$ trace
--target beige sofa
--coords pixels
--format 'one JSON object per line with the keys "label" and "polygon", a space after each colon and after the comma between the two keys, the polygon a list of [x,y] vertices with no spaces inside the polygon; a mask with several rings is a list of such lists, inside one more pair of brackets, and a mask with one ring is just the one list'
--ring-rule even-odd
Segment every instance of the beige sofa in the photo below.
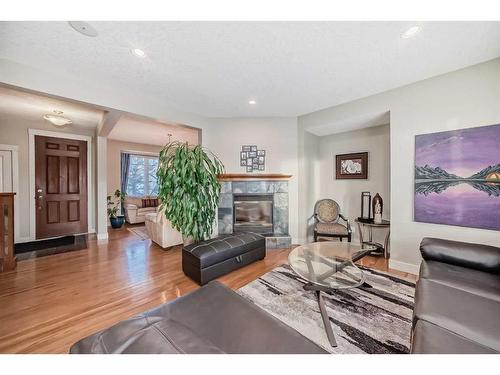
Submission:
{"label": "beige sofa", "polygon": [[152,241],[156,243],[163,248],[167,248],[178,245],[183,243],[183,239],[181,233],[174,229],[169,221],[162,212],[156,213],[150,213],[146,214],[146,219],[145,223],[148,234]]}
{"label": "beige sofa", "polygon": [[146,215],[150,213],[154,213],[158,212],[158,207],[142,207],[142,201],[143,197],[126,196],[124,202],[126,221],[131,224],[141,223],[145,222]]}

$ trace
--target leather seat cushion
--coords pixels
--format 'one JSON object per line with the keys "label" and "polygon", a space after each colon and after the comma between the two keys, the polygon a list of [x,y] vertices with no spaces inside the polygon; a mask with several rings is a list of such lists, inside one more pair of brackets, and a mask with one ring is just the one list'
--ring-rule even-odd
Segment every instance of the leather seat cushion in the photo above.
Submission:
{"label": "leather seat cushion", "polygon": [[481,345],[431,323],[422,320],[418,320],[413,330],[412,351],[411,349],[412,354],[492,354],[497,353],[497,351]]}
{"label": "leather seat cushion", "polygon": [[420,278],[429,279],[442,284],[500,302],[500,275],[485,272],[440,262],[424,260],[421,264],[420,273]]}
{"label": "leather seat cushion", "polygon": [[213,239],[199,242],[189,245],[183,248],[183,256],[188,255],[189,261],[199,268],[205,268],[223,261],[243,254],[257,248],[265,248],[265,237],[259,234],[248,232],[243,232],[234,234],[220,235]]}
{"label": "leather seat cushion", "polygon": [[93,336],[93,339],[78,346],[72,349],[71,353],[87,352],[87,349],[96,354],[174,354],[181,353],[198,354],[202,353],[209,354],[218,354],[223,352],[206,339],[198,335],[182,323],[169,319],[161,319],[155,322],[150,321],[145,314],[125,321],[118,324]]}
{"label": "leather seat cushion", "polygon": [[415,300],[414,318],[427,321],[483,346],[500,351],[500,325],[498,321],[500,314],[500,303],[494,300],[437,282],[422,277],[417,285]]}
{"label": "leather seat cushion", "polygon": [[315,225],[315,229],[318,234],[329,234],[344,235],[348,235],[348,233],[347,229],[344,225],[337,223],[322,223],[320,222]]}
{"label": "leather seat cushion", "polygon": [[252,303],[218,282],[213,282],[190,293],[134,318],[123,321],[112,327],[79,341],[71,347],[70,353],[203,353],[280,354],[326,354],[327,352],[297,332]]}

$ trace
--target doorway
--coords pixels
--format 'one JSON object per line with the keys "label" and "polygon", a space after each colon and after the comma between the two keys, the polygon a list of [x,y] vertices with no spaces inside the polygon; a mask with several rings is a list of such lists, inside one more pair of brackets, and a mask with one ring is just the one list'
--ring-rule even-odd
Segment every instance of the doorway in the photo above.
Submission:
{"label": "doorway", "polygon": [[35,180],[35,193],[34,197],[35,205],[36,239],[41,239],[88,232],[88,207],[87,149],[88,145],[86,141],[82,140],[39,135],[34,135]]}

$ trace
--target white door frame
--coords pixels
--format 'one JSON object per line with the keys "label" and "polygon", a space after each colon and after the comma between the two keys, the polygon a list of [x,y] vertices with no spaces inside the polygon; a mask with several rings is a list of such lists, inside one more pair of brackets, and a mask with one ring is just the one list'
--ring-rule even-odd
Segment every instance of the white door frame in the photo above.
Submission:
{"label": "white door frame", "polygon": [[10,151],[12,158],[12,189],[16,194],[14,198],[14,234],[15,242],[19,242],[20,238],[19,237],[19,198],[19,172],[18,153],[19,147],[18,145],[14,145],[0,144],[0,151]]}
{"label": "white door frame", "polygon": [[36,221],[35,192],[35,135],[75,140],[79,140],[87,142],[87,207],[88,232],[94,234],[95,230],[92,223],[92,206],[94,202],[93,197],[93,190],[94,188],[92,180],[92,137],[90,136],[60,132],[48,131],[28,128],[29,142],[29,177],[30,211],[30,240],[36,240]]}

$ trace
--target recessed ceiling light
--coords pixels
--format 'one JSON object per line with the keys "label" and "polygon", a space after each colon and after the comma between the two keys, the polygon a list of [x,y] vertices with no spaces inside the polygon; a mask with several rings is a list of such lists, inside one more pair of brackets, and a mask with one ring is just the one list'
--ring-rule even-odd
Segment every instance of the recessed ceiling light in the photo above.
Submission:
{"label": "recessed ceiling light", "polygon": [[138,57],[143,58],[146,56],[145,52],[142,50],[138,48],[133,48],[135,49],[131,49],[131,53]]}
{"label": "recessed ceiling light", "polygon": [[257,104],[256,103],[256,101],[254,100],[250,100],[249,99],[248,104],[253,105]]}
{"label": "recessed ceiling light", "polygon": [[420,26],[415,25],[406,30],[405,32],[401,34],[401,38],[410,38],[414,36],[418,33],[420,32],[421,28]]}
{"label": "recessed ceiling light", "polygon": [[54,110],[54,114],[47,114],[43,116],[44,119],[52,123],[53,125],[58,126],[63,126],[67,125],[72,124],[72,120],[61,115],[64,113],[62,111]]}

